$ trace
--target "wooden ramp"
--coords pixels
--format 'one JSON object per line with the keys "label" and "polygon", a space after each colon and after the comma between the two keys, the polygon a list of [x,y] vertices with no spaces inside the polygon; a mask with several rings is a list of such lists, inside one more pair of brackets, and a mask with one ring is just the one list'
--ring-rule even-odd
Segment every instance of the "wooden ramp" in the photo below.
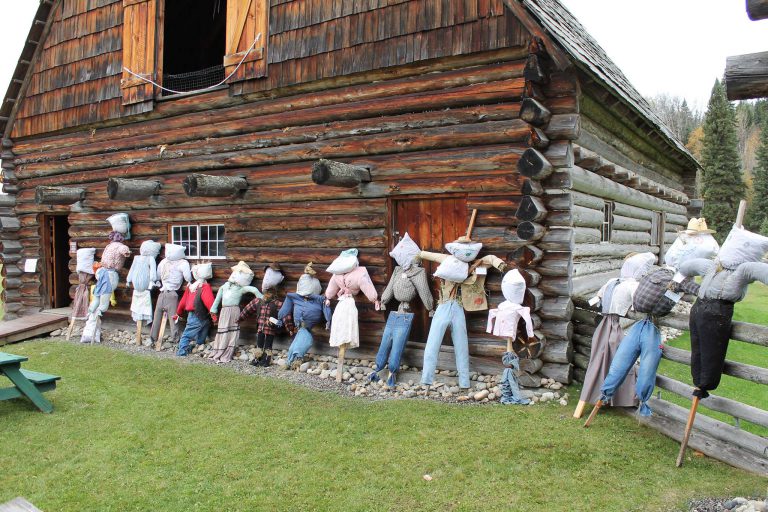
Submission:
{"label": "wooden ramp", "polygon": [[61,312],[43,312],[21,317],[13,320],[0,322],[0,346],[48,334],[56,330],[67,326],[68,321],[66,314],[61,314]]}
{"label": "wooden ramp", "polygon": [[0,512],[42,512],[37,508],[29,502],[23,498],[19,497],[0,505]]}

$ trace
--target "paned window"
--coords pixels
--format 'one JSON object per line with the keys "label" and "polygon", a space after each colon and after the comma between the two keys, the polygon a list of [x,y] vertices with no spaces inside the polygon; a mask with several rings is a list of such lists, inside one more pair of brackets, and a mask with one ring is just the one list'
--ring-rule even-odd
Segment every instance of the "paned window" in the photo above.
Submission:
{"label": "paned window", "polygon": [[225,228],[223,224],[193,224],[189,225],[175,225],[171,226],[171,242],[186,247],[186,257],[189,259],[223,259],[226,257],[225,236]]}
{"label": "paned window", "polygon": [[604,219],[601,228],[601,242],[606,243],[610,242],[613,228],[613,211],[614,203],[611,201],[605,201],[603,209]]}

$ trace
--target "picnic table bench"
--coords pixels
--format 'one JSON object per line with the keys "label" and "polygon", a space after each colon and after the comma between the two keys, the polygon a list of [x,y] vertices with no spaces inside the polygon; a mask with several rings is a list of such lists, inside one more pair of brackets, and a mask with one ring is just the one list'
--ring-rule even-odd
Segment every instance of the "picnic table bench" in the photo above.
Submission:
{"label": "picnic table bench", "polygon": [[26,357],[0,352],[0,374],[5,375],[12,383],[13,387],[0,388],[0,401],[23,397],[29,398],[42,412],[49,413],[53,411],[53,406],[47,399],[43,397],[42,393],[55,389],[57,380],[61,377],[43,373],[21,369],[21,363],[29,359]]}

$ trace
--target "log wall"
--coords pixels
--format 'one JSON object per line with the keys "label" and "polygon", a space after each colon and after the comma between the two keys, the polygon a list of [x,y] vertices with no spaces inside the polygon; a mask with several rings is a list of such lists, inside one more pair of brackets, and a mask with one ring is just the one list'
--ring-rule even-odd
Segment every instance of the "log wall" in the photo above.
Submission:
{"label": "log wall", "polygon": [[[220,286],[237,260],[249,262],[260,282],[265,264],[278,260],[286,272],[286,287],[293,290],[306,262],[313,261],[324,284],[329,276],[322,271],[344,248],[359,247],[361,264],[367,266],[379,292],[384,291],[390,266],[387,200],[392,197],[466,195],[468,212],[479,209],[473,237],[484,242],[484,253],[508,259],[528,243],[516,235],[516,212],[522,198],[523,181],[516,168],[523,152],[534,146],[558,163],[569,157],[561,139],[577,108],[573,85],[566,77],[555,77],[544,90],[571,91],[552,95],[550,124],[533,124],[520,117],[530,84],[524,75],[528,49],[515,47],[505,54],[479,55],[470,67],[463,58],[437,61],[429,76],[405,76],[369,83],[218,108],[208,95],[199,96],[190,113],[99,130],[86,130],[10,143],[4,155],[15,203],[17,241],[4,241],[3,251],[15,251],[5,263],[10,270],[20,272],[19,287],[8,291],[9,302],[22,314],[42,307],[40,274],[20,274],[22,259],[41,257],[40,213],[68,212],[70,238],[80,247],[96,247],[99,258],[110,228],[105,219],[115,212],[129,211],[133,237],[127,243],[135,255],[144,239],[168,242],[170,224],[221,223],[226,226],[227,260],[214,260],[214,288]],[[534,286],[541,277],[534,270],[526,274],[532,286],[527,300],[533,309],[538,335],[552,342],[544,352],[542,374],[567,383],[570,378],[570,301],[551,300]],[[312,182],[312,164],[322,157],[371,168],[371,181],[352,188],[320,186]],[[473,365],[478,368],[498,368],[506,342],[485,334],[486,311],[468,315]],[[190,197],[183,190],[184,180],[192,173],[244,177],[249,188],[233,197]],[[160,181],[159,193],[139,201],[109,199],[107,183],[111,177]],[[360,297],[362,344],[359,355],[374,355],[386,318]],[[72,206],[35,204],[36,187],[62,185],[84,187],[86,199]],[[109,314],[127,318],[131,292],[122,285],[117,292],[118,306]],[[502,301],[499,273],[492,271],[488,278],[491,308]],[[74,254],[70,256],[71,294],[76,283]],[[325,344],[326,334],[319,332],[317,344]],[[123,284],[130,260],[120,278]]]}

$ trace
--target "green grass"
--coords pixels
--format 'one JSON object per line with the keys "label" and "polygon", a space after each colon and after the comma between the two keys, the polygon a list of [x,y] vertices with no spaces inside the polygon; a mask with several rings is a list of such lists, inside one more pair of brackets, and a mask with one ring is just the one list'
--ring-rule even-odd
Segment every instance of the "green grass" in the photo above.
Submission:
{"label": "green grass", "polygon": [[49,394],[56,408],[52,415],[43,415],[21,400],[0,403],[0,503],[21,494],[45,511],[339,510],[563,510],[574,511],[683,510],[689,498],[765,494],[767,481],[707,458],[692,457],[681,470],[674,467],[678,444],[624,415],[607,411],[589,431],[571,417],[572,409],[552,404],[529,407],[447,405],[423,400],[369,401],[303,389],[281,380],[237,374],[226,368],[132,355],[104,347],[81,346],[55,341],[35,341],[9,347],[12,352],[29,356],[28,368],[64,376],[57,390]]}
{"label": "green grass", "polygon": [[[720,384],[714,393],[719,396],[730,398],[768,411],[768,388],[764,385],[724,375]],[[760,283],[756,283],[750,286],[745,300],[736,304],[734,314],[734,320],[766,325],[768,321],[768,287]],[[762,346],[731,340],[728,349],[727,359],[765,368],[768,368],[768,348]],[[662,359],[659,373],[692,385],[689,366]],[[690,407],[690,399],[680,397],[671,393],[662,391],[663,398],[686,408]],[[690,336],[687,332],[682,336],[670,342],[669,345],[690,351]],[[728,423],[733,423],[733,417],[701,407],[700,411],[707,415]],[[768,435],[768,429],[742,421],[741,426],[746,430],[764,436]]]}

